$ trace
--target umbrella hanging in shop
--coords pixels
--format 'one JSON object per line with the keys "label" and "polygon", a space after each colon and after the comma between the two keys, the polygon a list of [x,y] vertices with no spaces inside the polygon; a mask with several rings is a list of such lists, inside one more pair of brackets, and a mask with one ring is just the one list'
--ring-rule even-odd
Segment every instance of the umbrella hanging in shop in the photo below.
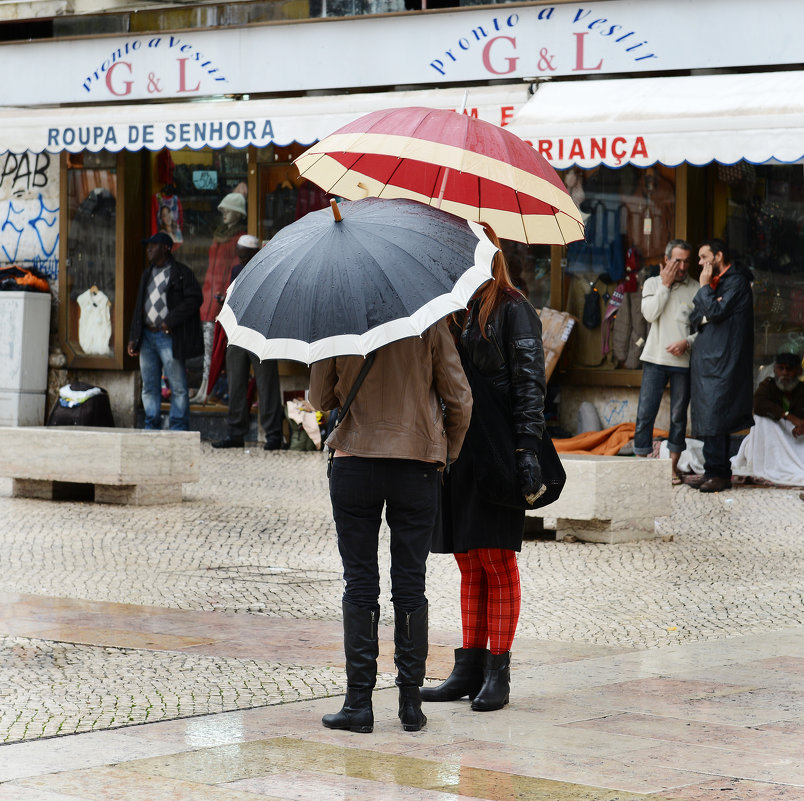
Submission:
{"label": "umbrella hanging in shop", "polygon": [[584,238],[583,219],[560,178],[547,161],[526,142],[505,129],[461,113],[422,107],[409,107],[378,111],[365,115],[318,142],[294,161],[301,175],[333,194],[353,200],[366,197],[411,198],[472,221],[488,223],[500,237],[531,244],[564,244]]}
{"label": "umbrella hanging in shop", "polygon": [[465,307],[477,288],[491,278],[491,265],[496,249],[481,226],[411,200],[385,200],[369,198],[310,213],[280,231],[247,265],[229,289],[219,319],[231,343],[246,348],[264,359],[284,358],[309,363],[333,356],[368,353],[395,340],[418,335],[447,314]]}

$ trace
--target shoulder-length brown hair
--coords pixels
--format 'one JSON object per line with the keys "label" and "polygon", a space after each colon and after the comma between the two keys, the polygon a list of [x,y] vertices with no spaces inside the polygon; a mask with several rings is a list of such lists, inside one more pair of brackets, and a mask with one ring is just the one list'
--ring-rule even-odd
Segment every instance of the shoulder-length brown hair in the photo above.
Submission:
{"label": "shoulder-length brown hair", "polygon": [[477,310],[477,319],[482,337],[487,338],[485,330],[488,318],[501,302],[506,291],[520,292],[512,283],[508,266],[503,253],[499,239],[491,226],[486,223],[481,223],[484,228],[489,239],[498,249],[493,259],[492,266],[492,279],[481,286],[473,296],[476,302]]}

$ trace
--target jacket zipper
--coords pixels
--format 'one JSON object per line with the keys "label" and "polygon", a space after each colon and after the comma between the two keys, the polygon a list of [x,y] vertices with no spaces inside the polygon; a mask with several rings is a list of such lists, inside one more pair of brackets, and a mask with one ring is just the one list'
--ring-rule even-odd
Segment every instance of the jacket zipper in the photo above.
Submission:
{"label": "jacket zipper", "polygon": [[494,345],[504,366],[506,363],[506,361],[498,342],[496,335],[492,326],[489,323],[487,326],[487,331]]}

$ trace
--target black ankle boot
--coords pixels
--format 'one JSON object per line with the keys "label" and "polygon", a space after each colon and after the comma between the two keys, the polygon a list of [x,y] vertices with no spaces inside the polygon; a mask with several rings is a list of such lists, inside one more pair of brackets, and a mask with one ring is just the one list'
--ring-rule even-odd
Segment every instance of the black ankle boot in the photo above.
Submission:
{"label": "black ankle boot", "polygon": [[371,733],[373,729],[373,723],[372,690],[352,688],[348,687],[343,707],[339,712],[322,716],[322,724],[328,728],[346,730],[362,733]]}
{"label": "black ankle boot", "polygon": [[421,689],[421,697],[423,701],[430,702],[452,701],[460,699],[466,696],[473,700],[483,684],[484,678],[484,670],[483,663],[486,649],[480,648],[457,648],[455,652],[455,664],[449,677],[441,684],[435,687],[425,687]]}
{"label": "black ankle boot", "polygon": [[399,707],[398,716],[401,722],[404,731],[412,732],[421,730],[427,724],[427,718],[421,710],[421,703],[420,688],[417,686],[399,686]]}
{"label": "black ankle boot", "polygon": [[321,721],[326,728],[349,730],[353,732],[369,733],[373,731],[372,691],[376,682],[378,647],[378,628],[379,609],[366,609],[352,605],[344,600],[343,605],[344,649],[346,658],[347,692],[343,707],[338,713],[324,715]]}
{"label": "black ankle boot", "polygon": [[399,710],[398,715],[405,731],[417,731],[425,726],[427,719],[421,710],[421,702],[420,687],[424,680],[428,647],[428,608],[426,603],[413,612],[406,612],[395,605],[395,652],[394,659],[398,672],[396,683],[399,688]]}
{"label": "black ankle boot", "polygon": [[510,652],[499,654],[487,653],[484,669],[484,682],[479,692],[472,702],[471,708],[476,711],[492,711],[500,709],[509,702],[510,684]]}

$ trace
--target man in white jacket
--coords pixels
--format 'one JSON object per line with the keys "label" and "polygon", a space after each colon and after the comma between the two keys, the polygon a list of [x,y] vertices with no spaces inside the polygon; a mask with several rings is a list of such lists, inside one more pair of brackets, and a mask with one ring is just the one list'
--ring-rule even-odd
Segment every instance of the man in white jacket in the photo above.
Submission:
{"label": "man in white jacket", "polygon": [[634,439],[634,453],[639,456],[645,456],[653,450],[653,428],[665,388],[670,383],[670,427],[668,441],[674,483],[680,483],[677,468],[679,457],[686,444],[687,413],[690,397],[689,351],[694,337],[690,335],[689,318],[693,299],[699,287],[697,282],[690,278],[688,270],[692,260],[692,248],[688,242],[676,238],[667,244],[659,276],[647,279],[643,287],[641,307],[642,314],[651,326],[641,357],[643,368]]}

